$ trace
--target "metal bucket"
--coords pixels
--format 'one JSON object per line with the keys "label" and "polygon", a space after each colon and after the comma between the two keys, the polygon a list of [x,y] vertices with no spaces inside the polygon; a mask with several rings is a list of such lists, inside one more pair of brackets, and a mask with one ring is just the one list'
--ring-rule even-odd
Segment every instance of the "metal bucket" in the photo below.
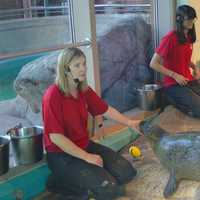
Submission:
{"label": "metal bucket", "polygon": [[43,144],[42,140],[43,136],[43,129],[44,128],[35,126],[36,127],[28,127],[16,128],[12,129],[7,133],[10,135],[11,139],[11,144],[14,158],[17,165],[22,164],[31,164],[40,161],[43,157]]}
{"label": "metal bucket", "polygon": [[3,137],[0,137],[0,175],[4,174],[4,173],[8,172],[9,168],[9,146],[10,140]]}
{"label": "metal bucket", "polygon": [[141,88],[137,89],[138,91],[138,98],[139,106],[142,110],[151,111],[152,111],[160,107],[161,103],[161,86],[156,84],[146,84]]}

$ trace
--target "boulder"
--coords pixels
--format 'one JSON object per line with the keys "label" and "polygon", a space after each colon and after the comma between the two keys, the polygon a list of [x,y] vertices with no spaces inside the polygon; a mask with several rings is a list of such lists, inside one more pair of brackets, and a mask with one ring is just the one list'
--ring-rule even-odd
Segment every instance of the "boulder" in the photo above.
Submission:
{"label": "boulder", "polygon": [[0,135],[5,135],[7,131],[9,129],[14,127],[20,123],[22,124],[22,126],[28,127],[36,125],[42,125],[41,113],[33,113],[28,103],[23,98],[18,95],[15,99],[8,100],[0,102],[0,125],[1,129],[0,131]]}
{"label": "boulder", "polygon": [[1,129],[0,131],[0,135],[5,135],[10,128],[13,128],[20,123],[24,126],[26,127],[30,127],[32,125],[29,121],[24,118],[16,117],[8,115],[2,114],[4,115],[0,114],[0,125]]}
{"label": "boulder", "polygon": [[58,54],[60,52],[55,52],[48,55],[35,60],[23,66],[16,79],[14,83],[14,87],[16,91],[17,95],[15,99],[8,100],[0,102],[0,109],[1,123],[0,121],[1,129],[1,133],[4,134],[6,130],[14,127],[20,123],[24,126],[42,125],[41,112],[41,99],[44,92],[47,87],[54,82],[55,76],[55,72]]}
{"label": "boulder", "polygon": [[5,101],[1,101],[0,104],[0,115],[9,115],[14,117],[25,118],[26,113],[29,105],[28,104],[21,96],[17,95],[18,96],[14,99],[7,100]]}
{"label": "boulder", "polygon": [[33,112],[38,113],[41,111],[41,98],[44,92],[48,86],[54,82],[55,76],[56,66],[58,54],[60,52],[55,52],[45,56],[41,57],[25,65],[19,73],[14,83],[14,87],[16,91],[16,93],[26,100],[26,101],[30,106]]}
{"label": "boulder", "polygon": [[152,72],[149,67],[149,63],[152,56],[152,42],[151,25],[146,23],[142,18],[137,17],[137,18],[126,19],[119,21],[117,25],[111,27],[109,31],[98,37],[98,43],[100,59],[100,71],[101,83],[102,97],[110,104],[114,107],[121,111],[125,111],[135,107],[137,104],[137,93],[136,88],[140,87],[145,84],[153,81],[153,77]]}

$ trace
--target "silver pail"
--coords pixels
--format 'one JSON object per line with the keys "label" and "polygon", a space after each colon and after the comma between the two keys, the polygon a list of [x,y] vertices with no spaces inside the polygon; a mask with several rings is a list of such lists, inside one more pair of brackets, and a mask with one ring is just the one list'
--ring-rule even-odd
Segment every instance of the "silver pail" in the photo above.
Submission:
{"label": "silver pail", "polygon": [[160,107],[161,103],[161,96],[162,98],[161,91],[161,86],[156,84],[146,84],[141,88],[137,89],[138,93],[138,98],[139,106],[142,110],[151,111],[152,111]]}
{"label": "silver pail", "polygon": [[31,164],[40,161],[43,157],[43,129],[44,128],[35,126],[33,127],[28,127],[16,128],[12,129],[7,133],[10,135],[11,139],[12,151],[14,156],[15,162],[17,165],[22,164]]}

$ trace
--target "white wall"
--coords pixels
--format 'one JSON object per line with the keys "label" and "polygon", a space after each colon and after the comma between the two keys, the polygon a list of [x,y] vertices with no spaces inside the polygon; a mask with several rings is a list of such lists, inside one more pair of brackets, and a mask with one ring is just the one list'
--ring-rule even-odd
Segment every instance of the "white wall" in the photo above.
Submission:
{"label": "white wall", "polygon": [[188,0],[177,0],[177,6],[185,4],[188,4]]}
{"label": "white wall", "polygon": [[169,31],[174,27],[174,18],[176,5],[176,1],[172,0],[165,1],[161,0],[156,0],[158,1],[154,1],[155,3],[156,8],[154,9],[157,9],[155,15],[156,13],[157,17],[155,27],[155,31],[157,31],[157,35],[158,41]]}

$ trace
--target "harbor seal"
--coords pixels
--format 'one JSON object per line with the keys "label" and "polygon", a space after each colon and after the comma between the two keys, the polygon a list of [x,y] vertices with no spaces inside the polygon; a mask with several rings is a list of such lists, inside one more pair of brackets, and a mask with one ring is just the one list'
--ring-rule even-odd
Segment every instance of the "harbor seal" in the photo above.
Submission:
{"label": "harbor seal", "polygon": [[150,142],[153,150],[156,155],[159,159],[161,164],[168,170],[170,174],[168,182],[164,190],[163,194],[165,198],[170,197],[177,189],[179,182],[183,179],[193,180],[200,181],[200,132],[188,132],[173,134],[168,133],[157,125],[152,125],[147,121],[142,121],[139,126],[141,131]]}

